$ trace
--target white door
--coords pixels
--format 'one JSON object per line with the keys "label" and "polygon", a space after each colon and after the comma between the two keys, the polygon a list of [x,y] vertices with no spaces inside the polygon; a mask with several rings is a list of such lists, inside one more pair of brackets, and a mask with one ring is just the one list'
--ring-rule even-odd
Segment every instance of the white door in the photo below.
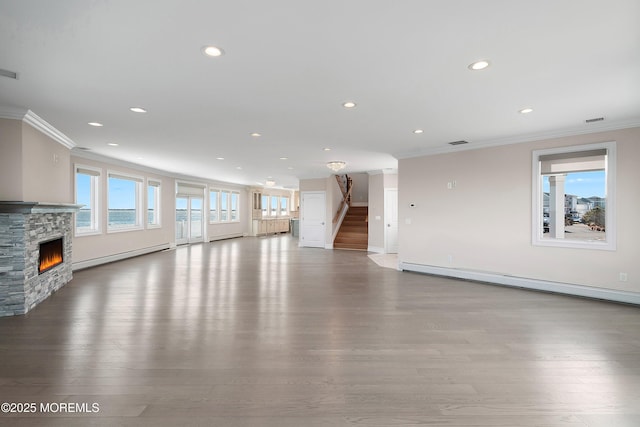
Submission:
{"label": "white door", "polygon": [[385,207],[385,253],[398,253],[398,189],[385,189],[384,199]]}
{"label": "white door", "polygon": [[301,196],[300,217],[301,221],[300,226],[300,246],[307,247],[325,247],[326,210],[326,196],[325,192],[302,192]]}
{"label": "white door", "polygon": [[176,196],[176,245],[185,244],[203,241],[203,198],[190,196]]}

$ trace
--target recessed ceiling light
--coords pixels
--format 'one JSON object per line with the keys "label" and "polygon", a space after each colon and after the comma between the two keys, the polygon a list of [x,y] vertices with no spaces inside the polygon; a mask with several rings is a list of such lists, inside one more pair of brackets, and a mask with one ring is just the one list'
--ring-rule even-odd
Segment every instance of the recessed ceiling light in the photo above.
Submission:
{"label": "recessed ceiling light", "polygon": [[147,110],[141,107],[132,107],[131,106],[130,111],[138,113],[146,113],[147,111]]}
{"label": "recessed ceiling light", "polygon": [[255,132],[250,134],[252,135],[250,136],[255,137],[259,137],[262,135],[259,133]]}
{"label": "recessed ceiling light", "polygon": [[330,149],[332,148],[325,148],[323,150],[327,152],[332,150]]}
{"label": "recessed ceiling light", "polygon": [[412,132],[415,134],[422,134],[424,131],[421,129],[417,129]]}
{"label": "recessed ceiling light", "polygon": [[88,125],[96,127],[101,127],[104,125],[98,122],[89,122]]}
{"label": "recessed ceiling light", "polygon": [[206,55],[212,57],[217,57],[221,56],[225,53],[224,52],[221,48],[214,46],[205,46],[202,48],[202,52]]}
{"label": "recessed ceiling light", "polygon": [[293,170],[294,168],[290,166],[289,168],[288,166],[288,170]]}
{"label": "recessed ceiling light", "polygon": [[347,101],[342,104],[342,105],[344,108],[351,109],[356,107],[356,103],[352,101]]}
{"label": "recessed ceiling light", "polygon": [[119,144],[117,143],[107,143],[107,145],[114,147],[119,146]]}
{"label": "recessed ceiling light", "polygon": [[481,61],[477,61],[469,65],[468,68],[471,70],[481,70],[486,68],[490,65],[489,61],[485,60],[479,60]]}
{"label": "recessed ceiling light", "polygon": [[288,157],[280,157],[280,160],[288,160]]}
{"label": "recessed ceiling light", "polygon": [[216,160],[224,160],[224,157],[216,157]]}
{"label": "recessed ceiling light", "polygon": [[522,114],[527,114],[533,112],[533,109],[531,108],[526,108],[519,110],[519,113]]}
{"label": "recessed ceiling light", "polygon": [[241,166],[237,166],[236,169],[238,170],[242,170],[242,167]]}

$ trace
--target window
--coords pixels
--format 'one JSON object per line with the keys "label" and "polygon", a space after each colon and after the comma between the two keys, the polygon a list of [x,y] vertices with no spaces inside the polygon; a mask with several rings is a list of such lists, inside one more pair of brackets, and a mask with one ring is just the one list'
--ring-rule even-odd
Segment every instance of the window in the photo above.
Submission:
{"label": "window", "polygon": [[229,203],[229,192],[227,191],[221,191],[220,196],[220,221],[228,221],[229,219],[228,213]]}
{"label": "window", "polygon": [[277,216],[278,208],[278,203],[279,201],[277,196],[271,196],[270,216]]}
{"label": "window", "polygon": [[142,228],[141,207],[141,196],[142,178],[123,174],[110,172],[108,175],[108,188],[107,192],[108,196],[108,210],[107,217],[108,231],[122,231]]}
{"label": "window", "polygon": [[75,170],[75,203],[82,206],[75,216],[75,234],[79,236],[84,235],[96,234],[100,233],[100,227],[99,202],[100,198],[99,194],[101,170],[84,166],[76,165]]}
{"label": "window", "polygon": [[230,220],[233,221],[238,221],[239,219],[238,213],[239,199],[239,193],[237,192],[232,192],[231,195],[231,216]]}
{"label": "window", "polygon": [[151,228],[160,227],[160,181],[148,180],[147,185],[147,226]]}
{"label": "window", "polygon": [[219,210],[218,212],[219,204],[219,190],[211,190],[209,199],[210,203],[209,220],[210,223],[219,222]]}
{"label": "window", "polygon": [[268,195],[262,195],[261,200],[262,216],[263,218],[268,216],[269,203],[269,199],[270,199]]}
{"label": "window", "polygon": [[288,203],[289,205],[289,198],[287,197],[281,197],[280,200],[280,215],[283,216],[288,216],[289,214]]}
{"label": "window", "polygon": [[533,151],[533,190],[532,241],[534,245],[579,248],[615,250],[616,246],[615,215],[615,142],[605,143]]}

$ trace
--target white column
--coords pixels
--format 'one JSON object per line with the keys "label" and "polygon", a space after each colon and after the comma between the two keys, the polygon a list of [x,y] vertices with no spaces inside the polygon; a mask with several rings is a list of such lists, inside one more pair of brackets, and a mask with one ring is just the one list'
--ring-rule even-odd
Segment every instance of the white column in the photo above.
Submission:
{"label": "white column", "polygon": [[549,177],[550,186],[549,209],[549,233],[551,238],[562,239],[565,237],[564,233],[565,229],[564,222],[565,211],[564,207],[565,193],[565,181],[566,175],[554,175]]}

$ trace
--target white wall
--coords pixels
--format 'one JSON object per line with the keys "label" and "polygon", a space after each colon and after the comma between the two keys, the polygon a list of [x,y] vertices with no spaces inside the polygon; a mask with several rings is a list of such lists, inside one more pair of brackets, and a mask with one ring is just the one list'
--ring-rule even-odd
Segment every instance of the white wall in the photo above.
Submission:
{"label": "white wall", "polygon": [[[399,160],[399,261],[423,265],[488,272],[547,281],[640,293],[640,263],[638,263],[640,234],[638,223],[640,208],[640,193],[637,186],[640,181],[640,128],[629,129],[568,137],[504,146]],[[617,140],[617,251],[541,247],[531,245],[532,174],[531,170],[532,150],[600,142]],[[619,272],[628,273],[628,282],[619,281]],[[447,182],[456,180],[456,189],[447,190]],[[408,203],[416,203],[416,208],[410,208]]]}

